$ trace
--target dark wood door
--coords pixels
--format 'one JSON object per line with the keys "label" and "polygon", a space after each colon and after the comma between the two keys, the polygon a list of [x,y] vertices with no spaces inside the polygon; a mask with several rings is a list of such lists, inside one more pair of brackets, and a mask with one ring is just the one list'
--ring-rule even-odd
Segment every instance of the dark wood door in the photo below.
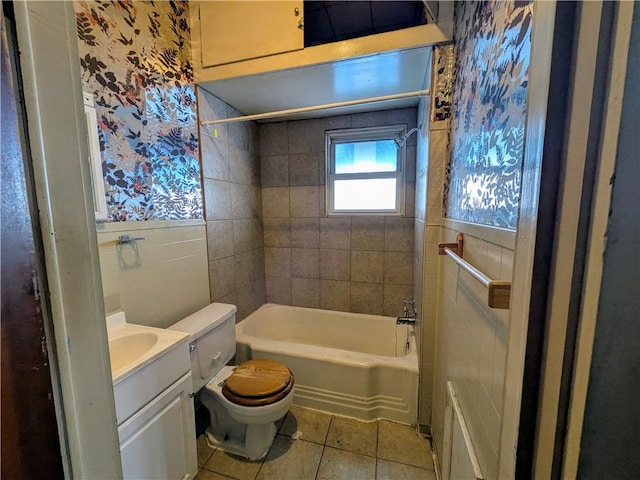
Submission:
{"label": "dark wood door", "polygon": [[[31,177],[25,170],[27,152],[24,131],[24,119],[19,82],[16,75],[11,18],[5,19],[5,2],[3,2],[0,91],[1,95],[1,221],[1,297],[2,301],[0,338],[1,346],[1,478],[6,479],[51,479],[64,478],[53,396],[41,303],[34,280],[41,255],[37,254],[29,196]],[[36,227],[38,218],[34,215]]]}

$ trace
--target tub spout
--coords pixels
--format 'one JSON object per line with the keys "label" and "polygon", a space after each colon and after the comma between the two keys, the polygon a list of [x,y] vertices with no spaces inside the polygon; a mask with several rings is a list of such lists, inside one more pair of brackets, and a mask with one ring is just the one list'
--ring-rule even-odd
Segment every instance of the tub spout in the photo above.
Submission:
{"label": "tub spout", "polygon": [[416,321],[416,318],[414,317],[408,317],[404,316],[406,317],[397,317],[396,322],[396,324],[406,324],[415,325]]}
{"label": "tub spout", "polygon": [[404,299],[403,316],[397,317],[396,324],[408,324],[415,325],[416,321],[417,314],[415,306],[415,301],[411,298],[409,299]]}

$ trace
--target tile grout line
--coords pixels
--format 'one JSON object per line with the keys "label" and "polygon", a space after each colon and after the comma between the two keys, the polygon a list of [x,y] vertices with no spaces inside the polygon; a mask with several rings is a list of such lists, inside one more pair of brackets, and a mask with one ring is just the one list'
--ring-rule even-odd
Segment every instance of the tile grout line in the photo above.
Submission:
{"label": "tile grout line", "polygon": [[377,480],[378,474],[378,452],[379,438],[380,426],[380,422],[378,419],[376,422],[376,436],[375,457],[375,463],[374,480]]}
{"label": "tile grout line", "polygon": [[[375,451],[376,461],[378,457],[379,438],[380,432],[380,422],[378,419],[376,422],[376,444]],[[376,467],[377,465],[377,460],[376,462]]]}
{"label": "tile grout line", "polygon": [[322,450],[320,458],[317,466],[316,471],[314,478],[316,480],[317,480],[324,454],[326,447],[326,443],[328,436],[333,420],[334,416],[333,415],[330,417],[330,421],[324,439],[322,446]]}
{"label": "tile grout line", "polygon": [[254,480],[257,479],[263,467],[267,457],[269,454],[273,445],[271,446],[270,446],[267,452],[267,453],[262,460],[260,466],[257,471],[254,477]]}
{"label": "tile grout line", "polygon": [[316,468],[316,473],[315,471],[314,479],[317,480],[320,468],[324,454],[326,446],[324,445],[322,445],[322,450],[320,458],[318,464]]}
{"label": "tile grout line", "polygon": [[332,422],[333,424],[334,415],[331,415],[328,427],[323,442],[323,446],[326,446],[326,443],[328,439],[329,431],[331,430]]}
{"label": "tile grout line", "polygon": [[328,445],[324,445],[330,448],[331,448],[344,452],[352,453],[352,454],[364,456],[370,458],[377,458],[377,456],[376,455],[372,455],[348,449],[340,446]]}
{"label": "tile grout line", "polygon": [[273,446],[273,444],[280,434],[280,430],[281,431],[290,412],[291,411],[287,411],[287,412],[282,418],[282,422],[276,431],[276,436],[275,434],[274,439],[267,452],[263,459],[262,458],[261,464],[254,478],[254,480],[256,480],[258,477],[262,469],[271,450]]}

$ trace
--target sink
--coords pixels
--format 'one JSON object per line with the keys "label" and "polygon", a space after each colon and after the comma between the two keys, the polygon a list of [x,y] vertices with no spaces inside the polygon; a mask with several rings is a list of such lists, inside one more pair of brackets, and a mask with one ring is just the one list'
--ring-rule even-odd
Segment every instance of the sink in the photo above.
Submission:
{"label": "sink", "polygon": [[142,357],[151,350],[158,341],[158,336],[154,333],[141,332],[114,338],[109,344],[112,371],[113,370],[118,370],[127,365]]}
{"label": "sink", "polygon": [[188,334],[169,330],[127,323],[123,323],[108,329],[108,338],[113,385],[123,380],[152,362],[172,349],[177,345],[188,340]]}
{"label": "sink", "polygon": [[190,358],[189,335],[181,332],[126,323],[123,312],[116,312],[106,317],[110,360],[113,383],[113,395],[123,475],[124,479],[151,478],[193,479],[197,471],[196,441],[194,415],[193,387]]}

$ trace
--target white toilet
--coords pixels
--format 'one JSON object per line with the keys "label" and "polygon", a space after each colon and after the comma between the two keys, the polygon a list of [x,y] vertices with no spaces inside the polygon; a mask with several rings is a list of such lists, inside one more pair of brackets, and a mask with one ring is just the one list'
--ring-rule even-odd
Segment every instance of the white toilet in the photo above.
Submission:
{"label": "white toilet", "polygon": [[254,460],[264,458],[276,434],[275,422],[284,416],[292,404],[294,393],[294,377],[286,366],[271,360],[250,360],[237,367],[225,365],[235,356],[235,314],[237,310],[234,305],[213,303],[167,328],[188,333],[190,337],[190,350],[194,392],[199,392],[201,402],[209,412],[211,420],[206,432],[209,444],[224,451]]}

